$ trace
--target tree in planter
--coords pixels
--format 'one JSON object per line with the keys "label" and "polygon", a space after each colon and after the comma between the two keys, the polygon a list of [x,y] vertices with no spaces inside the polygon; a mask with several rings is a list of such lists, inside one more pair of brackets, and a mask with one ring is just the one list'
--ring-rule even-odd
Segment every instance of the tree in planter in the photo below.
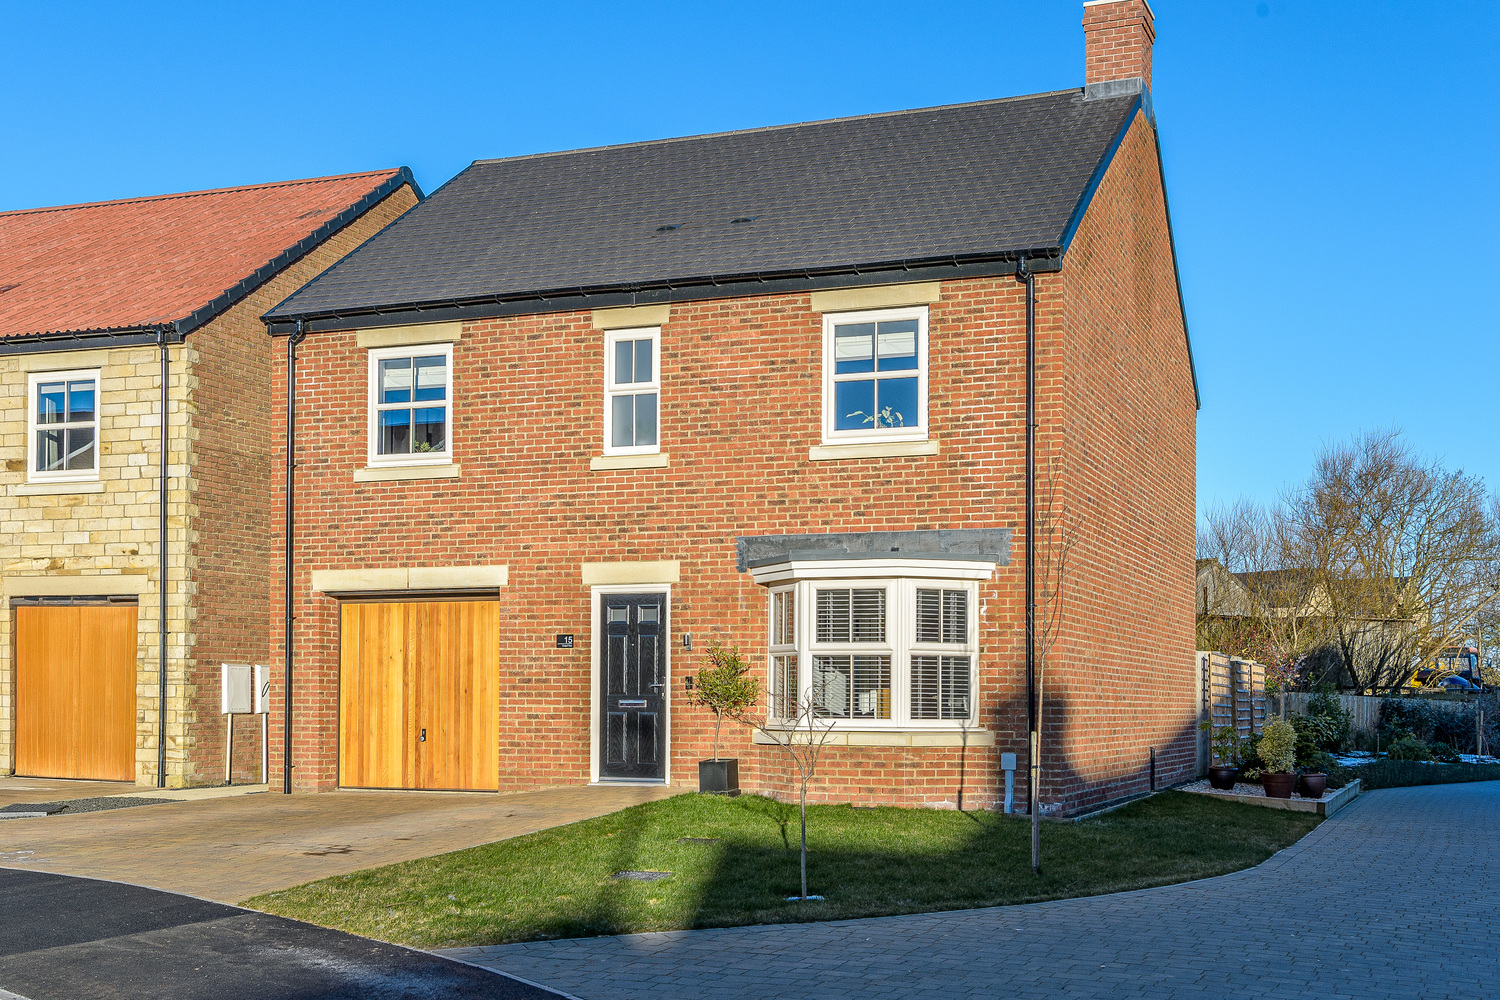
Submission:
{"label": "tree in planter", "polygon": [[713,712],[715,719],[713,759],[718,760],[721,728],[724,718],[738,719],[758,703],[760,695],[760,683],[750,672],[749,666],[738,649],[712,643],[706,653],[712,665],[698,674],[693,694],[693,700]]}
{"label": "tree in planter", "polygon": [[761,717],[739,716],[740,720],[752,726],[783,749],[797,776],[799,792],[800,831],[800,900],[808,901],[806,804],[809,785],[814,778],[822,751],[827,744],[833,729],[833,724],[822,717],[822,689],[811,689],[795,702],[788,699],[776,705],[772,711]]}

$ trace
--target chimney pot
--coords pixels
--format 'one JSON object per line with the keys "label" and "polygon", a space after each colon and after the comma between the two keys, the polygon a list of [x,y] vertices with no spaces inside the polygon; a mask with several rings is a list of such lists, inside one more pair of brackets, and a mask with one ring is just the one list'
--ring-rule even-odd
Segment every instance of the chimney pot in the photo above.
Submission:
{"label": "chimney pot", "polygon": [[1155,36],[1154,15],[1146,0],[1088,0],[1084,4],[1083,28],[1085,33],[1086,67],[1085,83],[1090,86],[1140,78],[1148,91],[1151,85],[1152,51]]}

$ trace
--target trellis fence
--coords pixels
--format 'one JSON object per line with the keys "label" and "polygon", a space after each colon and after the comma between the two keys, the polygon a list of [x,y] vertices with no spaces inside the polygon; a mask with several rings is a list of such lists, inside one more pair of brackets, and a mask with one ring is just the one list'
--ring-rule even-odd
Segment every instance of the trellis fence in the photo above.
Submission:
{"label": "trellis fence", "polygon": [[[1242,739],[1262,731],[1267,713],[1265,686],[1266,667],[1258,662],[1231,657],[1220,652],[1198,651],[1201,679],[1200,718],[1209,721],[1215,730],[1225,726],[1233,726]],[[1199,770],[1206,771],[1210,763],[1209,748],[1210,733],[1199,733]]]}

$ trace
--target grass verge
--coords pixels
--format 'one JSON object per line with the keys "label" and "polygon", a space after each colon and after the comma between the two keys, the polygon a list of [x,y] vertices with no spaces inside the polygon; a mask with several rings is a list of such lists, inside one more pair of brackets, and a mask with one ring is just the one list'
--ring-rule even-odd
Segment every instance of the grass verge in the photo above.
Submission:
{"label": "grass verge", "polygon": [[[787,902],[798,886],[797,807],[753,795],[735,799],[685,794],[562,827],[458,852],[358,872],[252,898],[245,906],[394,942],[426,948],[468,946],[627,932],[853,918],[1028,902],[1115,892],[1224,874],[1257,864],[1310,831],[1319,820],[1311,814],[1245,806],[1201,795],[1169,791],[1082,822],[1044,825],[1042,874],[1029,871],[1029,824],[1026,817],[916,809],[809,807],[809,892],[826,896],[825,902]],[[654,882],[615,881],[611,876],[624,870],[672,872],[670,879]]]}
{"label": "grass verge", "polygon": [[1346,768],[1346,778],[1359,778],[1365,791],[1386,788],[1493,780],[1500,780],[1500,764],[1451,764],[1383,759],[1379,761]]}

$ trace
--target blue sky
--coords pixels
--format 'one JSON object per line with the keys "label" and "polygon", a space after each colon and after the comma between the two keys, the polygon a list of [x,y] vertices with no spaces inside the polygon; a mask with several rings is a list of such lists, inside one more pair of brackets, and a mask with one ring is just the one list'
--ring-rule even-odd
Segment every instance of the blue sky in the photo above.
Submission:
{"label": "blue sky", "polygon": [[[701,3],[91,3],[3,3],[8,28],[0,44],[0,209],[24,208],[408,165],[429,192],[474,159],[974,100],[1076,86],[1082,82],[1081,2]],[[1154,95],[1204,407],[1199,419],[1199,509],[1243,495],[1265,500],[1305,475],[1319,447],[1369,428],[1402,426],[1416,447],[1500,485],[1500,458],[1490,394],[1499,357],[1495,300],[1500,269],[1494,52],[1500,51],[1500,3],[1158,1]]]}

